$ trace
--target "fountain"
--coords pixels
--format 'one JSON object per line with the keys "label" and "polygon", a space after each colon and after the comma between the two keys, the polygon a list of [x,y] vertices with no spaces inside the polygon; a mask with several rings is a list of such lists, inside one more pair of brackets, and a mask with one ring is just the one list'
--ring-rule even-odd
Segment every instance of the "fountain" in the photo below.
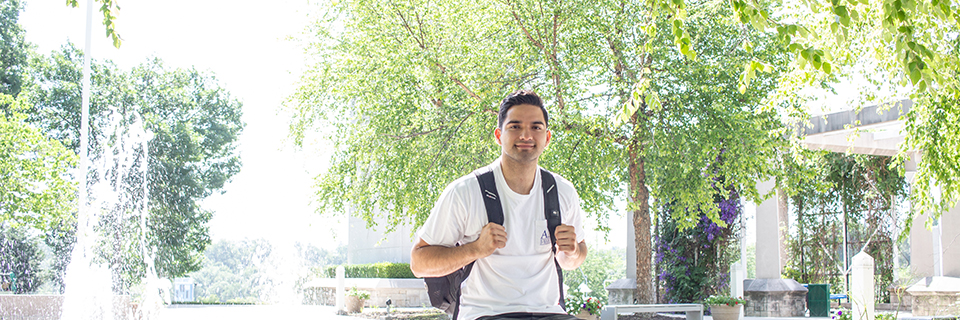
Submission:
{"label": "fountain", "polygon": [[[91,156],[93,170],[89,171],[89,192],[81,197],[76,241],[64,280],[65,292],[61,319],[67,320],[106,319],[155,319],[163,302],[159,292],[163,289],[163,282],[156,276],[153,255],[146,242],[148,210],[147,185],[148,142],[153,137],[144,127],[143,119],[134,111],[122,111],[114,107],[99,125],[103,133],[103,141],[98,141],[97,153]],[[115,294],[118,275],[117,268],[123,260],[105,261],[104,254],[98,254],[97,250],[103,250],[105,244],[110,244],[114,247],[138,247],[146,267],[145,277],[140,280],[143,290],[138,303],[132,303],[129,296]],[[138,243],[124,240],[123,235],[137,234]]]}

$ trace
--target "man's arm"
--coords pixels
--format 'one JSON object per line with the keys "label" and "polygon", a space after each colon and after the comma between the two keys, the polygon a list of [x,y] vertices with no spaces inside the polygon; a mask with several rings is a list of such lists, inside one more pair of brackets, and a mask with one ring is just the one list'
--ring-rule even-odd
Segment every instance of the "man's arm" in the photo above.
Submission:
{"label": "man's arm", "polygon": [[484,226],[478,239],[474,242],[455,247],[449,247],[430,245],[422,239],[413,247],[411,254],[411,261],[410,265],[414,275],[421,278],[426,277],[440,277],[451,273],[480,258],[488,256],[497,249],[505,247],[507,236],[503,226],[495,223],[489,223]]}
{"label": "man's arm", "polygon": [[569,225],[562,224],[556,227],[555,235],[557,240],[557,259],[562,269],[570,270],[578,268],[585,260],[588,251],[585,241],[576,242],[576,236],[574,227]]}

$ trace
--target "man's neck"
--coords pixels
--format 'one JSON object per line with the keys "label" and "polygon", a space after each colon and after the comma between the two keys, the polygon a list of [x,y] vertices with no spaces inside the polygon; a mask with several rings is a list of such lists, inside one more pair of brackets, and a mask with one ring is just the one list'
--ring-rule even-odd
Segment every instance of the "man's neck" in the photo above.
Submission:
{"label": "man's neck", "polygon": [[501,167],[504,179],[510,189],[516,193],[525,195],[530,193],[530,191],[533,187],[538,167],[537,161],[527,162],[517,162],[502,156],[501,159]]}

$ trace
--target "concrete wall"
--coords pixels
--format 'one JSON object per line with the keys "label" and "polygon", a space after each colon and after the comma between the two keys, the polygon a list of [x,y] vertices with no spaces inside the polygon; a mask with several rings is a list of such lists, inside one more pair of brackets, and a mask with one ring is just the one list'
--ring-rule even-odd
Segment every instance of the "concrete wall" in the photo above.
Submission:
{"label": "concrete wall", "polygon": [[412,226],[406,225],[398,226],[396,231],[384,235],[385,223],[383,219],[378,219],[376,225],[373,230],[367,229],[366,222],[359,218],[351,216],[349,219],[347,264],[363,264],[383,262],[410,263],[410,251],[415,241],[411,235],[414,230]]}
{"label": "concrete wall", "polygon": [[[62,311],[62,305],[65,298],[61,295],[0,295],[0,319],[7,320],[55,320],[60,319]],[[113,313],[117,319],[131,319],[136,311],[136,305],[132,304],[129,296],[115,296],[113,303]]]}

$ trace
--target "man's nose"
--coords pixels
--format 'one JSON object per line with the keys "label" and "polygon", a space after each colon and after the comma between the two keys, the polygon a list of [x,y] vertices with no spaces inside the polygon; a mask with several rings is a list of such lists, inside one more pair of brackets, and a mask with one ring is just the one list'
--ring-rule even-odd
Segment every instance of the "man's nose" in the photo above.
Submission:
{"label": "man's nose", "polygon": [[522,129],[519,138],[522,140],[533,140],[533,130],[529,129]]}

